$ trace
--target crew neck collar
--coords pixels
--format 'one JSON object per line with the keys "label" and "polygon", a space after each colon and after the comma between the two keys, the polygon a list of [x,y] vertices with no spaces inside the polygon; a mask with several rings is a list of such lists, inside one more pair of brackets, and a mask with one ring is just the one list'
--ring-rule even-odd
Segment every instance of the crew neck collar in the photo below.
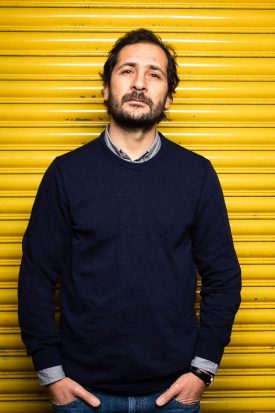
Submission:
{"label": "crew neck collar", "polygon": [[136,159],[131,159],[127,153],[126,153],[120,148],[116,145],[114,143],[111,138],[109,131],[109,125],[107,125],[105,129],[105,135],[104,133],[105,142],[108,148],[118,156],[128,162],[132,162],[136,163],[147,162],[147,161],[155,156],[159,150],[161,146],[161,142],[158,131],[156,131],[154,140],[153,142],[147,150],[140,156]]}
{"label": "crew neck collar", "polygon": [[168,143],[166,138],[159,132],[158,132],[161,142],[161,146],[159,150],[155,155],[155,156],[150,159],[149,159],[142,163],[128,162],[118,156],[107,147],[105,140],[105,131],[103,131],[99,137],[99,142],[101,147],[108,158],[112,160],[123,167],[125,167],[131,169],[144,169],[152,166],[159,162],[167,152],[168,148]]}

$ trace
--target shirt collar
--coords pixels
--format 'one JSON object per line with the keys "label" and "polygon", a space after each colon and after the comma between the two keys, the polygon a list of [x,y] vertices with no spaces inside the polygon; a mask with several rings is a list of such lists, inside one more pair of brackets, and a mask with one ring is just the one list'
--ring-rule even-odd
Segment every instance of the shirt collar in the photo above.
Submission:
{"label": "shirt collar", "polygon": [[158,132],[156,131],[155,139],[147,151],[138,158],[134,160],[133,160],[121,149],[116,146],[112,141],[109,132],[109,126],[106,126],[104,136],[105,142],[108,148],[114,153],[122,159],[123,159],[130,162],[140,163],[148,160],[155,156],[158,151],[160,148],[161,144],[161,140]]}

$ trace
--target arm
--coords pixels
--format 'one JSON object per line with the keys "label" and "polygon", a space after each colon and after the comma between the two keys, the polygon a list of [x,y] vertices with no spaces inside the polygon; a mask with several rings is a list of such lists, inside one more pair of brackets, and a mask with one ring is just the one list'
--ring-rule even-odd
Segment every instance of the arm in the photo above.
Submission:
{"label": "arm", "polygon": [[94,407],[99,406],[100,401],[76,382],[65,376],[62,367],[62,362],[59,350],[59,337],[55,321],[55,313],[54,296],[56,281],[62,273],[71,238],[71,223],[68,202],[62,173],[54,161],[47,170],[40,184],[31,215],[30,221],[23,240],[23,255],[20,269],[18,289],[19,316],[22,338],[26,346],[28,354],[32,356],[33,362],[41,384],[45,385],[52,401],[61,404],[69,403],[78,396]]}
{"label": "arm", "polygon": [[240,304],[241,272],[234,248],[224,199],[218,178],[210,162],[201,191],[200,201],[196,213],[193,229],[193,253],[195,262],[202,281],[200,312],[199,335],[195,352],[196,356],[206,359],[218,364],[221,360],[225,346],[229,344],[233,322]]}
{"label": "arm", "polygon": [[[201,189],[200,198],[194,220],[192,232],[192,247],[194,259],[199,273],[202,279],[199,333],[195,352],[196,356],[191,365],[202,368],[203,360],[211,364],[214,370],[207,370],[216,374],[216,369],[221,360],[225,346],[229,343],[234,318],[240,304],[240,294],[241,284],[240,269],[234,248],[225,204],[221,188],[216,173],[209,162]],[[205,388],[204,382],[190,372],[182,375],[157,401],[158,406],[168,402],[172,397],[177,396],[180,401],[191,403],[199,400]]]}
{"label": "arm", "polygon": [[55,314],[54,295],[57,278],[62,272],[70,239],[70,221],[69,210],[66,200],[63,178],[54,161],[46,172],[39,187],[32,211],[29,223],[23,239],[23,255],[20,269],[18,289],[19,315],[19,320],[23,342],[25,343],[28,352],[32,357],[35,369],[39,370],[62,364],[59,349],[59,339],[55,321]]}

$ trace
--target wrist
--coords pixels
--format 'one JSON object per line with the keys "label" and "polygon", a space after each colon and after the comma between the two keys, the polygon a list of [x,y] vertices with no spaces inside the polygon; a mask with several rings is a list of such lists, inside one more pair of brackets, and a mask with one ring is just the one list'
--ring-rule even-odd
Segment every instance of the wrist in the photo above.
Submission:
{"label": "wrist", "polygon": [[55,366],[40,370],[37,373],[40,384],[44,386],[54,383],[64,378],[65,378],[65,374],[63,370],[62,365],[59,365]]}
{"label": "wrist", "polygon": [[213,383],[214,379],[215,376],[209,372],[206,371],[193,366],[190,366],[190,372],[203,381],[206,386],[209,387]]}

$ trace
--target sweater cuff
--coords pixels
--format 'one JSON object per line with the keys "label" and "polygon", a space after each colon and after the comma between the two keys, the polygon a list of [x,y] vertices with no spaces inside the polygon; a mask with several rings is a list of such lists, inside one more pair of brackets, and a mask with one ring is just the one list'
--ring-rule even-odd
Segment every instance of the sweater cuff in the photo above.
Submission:
{"label": "sweater cuff", "polygon": [[40,384],[45,386],[46,385],[53,383],[62,379],[65,378],[65,374],[61,365],[57,365],[59,366],[56,366],[44,369],[37,372],[38,377],[39,381]]}
{"label": "sweater cuff", "polygon": [[196,348],[195,353],[196,356],[210,361],[219,365],[224,351],[224,345],[222,344],[218,341],[212,338],[207,337],[199,337]]}
{"label": "sweater cuff", "polygon": [[49,347],[51,348],[46,348],[35,352],[31,354],[35,370],[38,371],[46,369],[51,367],[56,366],[62,365],[62,363],[58,347]]}
{"label": "sweater cuff", "polygon": [[196,367],[200,369],[204,370],[213,374],[216,375],[219,365],[209,360],[196,356],[191,362],[191,366]]}

